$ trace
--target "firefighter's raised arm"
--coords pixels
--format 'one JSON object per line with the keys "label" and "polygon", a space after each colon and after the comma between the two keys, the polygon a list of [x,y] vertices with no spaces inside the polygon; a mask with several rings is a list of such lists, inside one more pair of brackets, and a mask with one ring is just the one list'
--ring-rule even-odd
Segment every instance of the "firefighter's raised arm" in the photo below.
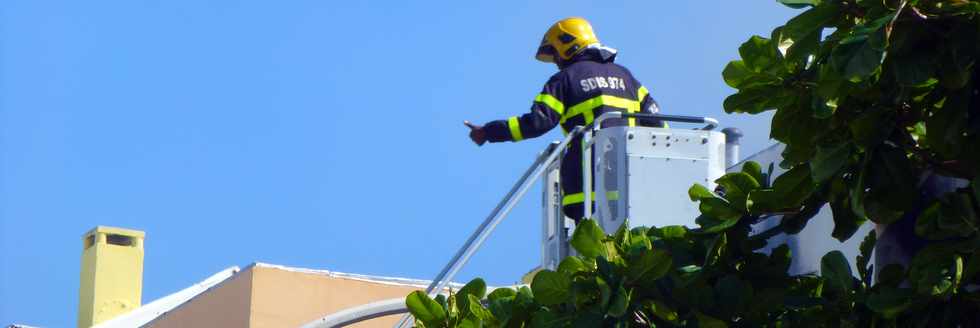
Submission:
{"label": "firefighter's raised arm", "polygon": [[561,71],[550,78],[541,92],[534,98],[530,110],[522,115],[512,116],[507,119],[491,121],[482,126],[472,124],[468,121],[464,122],[471,129],[470,138],[480,146],[485,140],[492,143],[509,141],[516,142],[540,136],[557,126],[561,120],[564,106],[560,100],[562,84],[562,75]]}

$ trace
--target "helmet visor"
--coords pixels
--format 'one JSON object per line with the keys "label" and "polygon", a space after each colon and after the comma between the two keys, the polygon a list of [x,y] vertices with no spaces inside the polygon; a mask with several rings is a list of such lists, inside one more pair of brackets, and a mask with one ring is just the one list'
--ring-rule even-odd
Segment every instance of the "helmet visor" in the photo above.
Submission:
{"label": "helmet visor", "polygon": [[548,63],[556,63],[555,59],[556,49],[552,45],[545,43],[547,42],[542,42],[537,51],[535,58],[540,61]]}

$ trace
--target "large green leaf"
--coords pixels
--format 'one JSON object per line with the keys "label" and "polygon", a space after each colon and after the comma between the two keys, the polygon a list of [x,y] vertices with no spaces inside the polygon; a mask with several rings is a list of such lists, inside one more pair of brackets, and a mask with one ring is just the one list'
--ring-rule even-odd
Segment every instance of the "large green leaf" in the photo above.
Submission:
{"label": "large green leaf", "polygon": [[601,256],[606,256],[606,250],[603,241],[605,234],[595,221],[591,219],[585,219],[578,224],[574,232],[570,244],[581,254],[590,258],[595,258]]}
{"label": "large green leaf", "polygon": [[696,183],[689,188],[688,193],[689,196],[692,201],[699,201],[703,199],[712,198],[716,197],[713,193],[704,186]]}
{"label": "large green leaf", "polygon": [[675,225],[670,226],[665,226],[660,229],[661,234],[664,239],[684,239],[687,235],[688,230],[685,226]]}
{"label": "large green leaf", "polygon": [[801,204],[811,193],[816,188],[812,178],[809,165],[797,165],[788,171],[777,177],[772,185],[775,192],[781,195],[783,203],[790,207]]}
{"label": "large green leaf", "polygon": [[849,265],[843,253],[835,250],[828,253],[821,260],[821,276],[826,279],[828,287],[841,293],[847,293],[853,289],[853,276]]}
{"label": "large green leaf", "polygon": [[649,309],[652,314],[658,318],[665,321],[673,323],[678,320],[678,312],[666,303],[660,300],[653,299],[646,302],[644,306]]}
{"label": "large green leaf", "polygon": [[715,181],[723,188],[725,194],[725,198],[732,206],[737,211],[742,212],[746,210],[746,201],[748,197],[748,193],[760,187],[760,184],[749,174],[742,172],[732,172],[724,175]]}
{"label": "large green leaf", "polygon": [[878,224],[890,224],[896,222],[902,218],[905,210],[892,207],[887,203],[887,200],[880,200],[888,195],[880,195],[884,192],[869,194],[870,196],[865,198],[863,207],[869,219]]}
{"label": "large green leaf", "polygon": [[586,271],[590,268],[579,257],[569,256],[562,260],[558,266],[557,271],[565,274],[571,276],[578,272]]}
{"label": "large green leaf", "polygon": [[498,299],[491,299],[488,308],[499,324],[506,327],[514,316],[514,311],[520,311],[520,309],[514,309],[517,307],[512,298],[502,298]]}
{"label": "large green leaf", "polygon": [[606,314],[612,317],[621,317],[626,314],[629,307],[631,295],[632,291],[627,291],[621,283],[617,289],[615,295],[612,296],[608,309]]}
{"label": "large green leaf", "polygon": [[[825,6],[817,6],[806,11],[789,20],[784,26],[781,33],[783,38],[795,41],[811,38],[813,34],[819,34],[823,29],[839,18],[837,8],[832,5],[823,5]],[[783,42],[783,40],[779,40],[776,42]],[[810,2],[808,1],[799,1],[802,2]],[[819,5],[819,3],[814,4]]]}
{"label": "large green leaf", "polygon": [[803,207],[797,213],[793,214],[785,215],[780,222],[783,232],[787,234],[795,234],[801,232],[811,219],[815,217],[826,204],[825,200],[818,198],[809,198],[803,203]]}
{"label": "large green leaf", "polygon": [[824,119],[829,118],[835,114],[837,109],[839,106],[838,104],[840,100],[839,98],[832,98],[826,99],[818,95],[814,95],[811,100],[812,102],[813,117],[820,119]]}
{"label": "large green leaf", "polygon": [[917,174],[905,152],[900,149],[889,146],[883,146],[876,149],[868,165],[861,174],[860,180],[864,183],[863,188],[857,189],[864,194],[863,199],[858,199],[862,204],[868,218],[879,224],[888,224],[899,220],[911,206],[917,202],[919,196],[915,188]]}
{"label": "large green leaf", "polygon": [[530,314],[528,313],[536,308],[535,301],[532,290],[527,286],[522,286],[517,288],[517,292],[514,298],[513,304],[517,310],[512,314],[517,317],[521,317]]}
{"label": "large green leaf", "polygon": [[485,295],[486,291],[486,284],[484,280],[480,278],[475,278],[460,289],[456,296],[456,297],[461,315],[465,317],[468,313],[470,307],[468,295],[474,296],[478,299],[482,299]]}
{"label": "large green leaf", "polygon": [[[783,26],[778,28],[773,31],[773,39],[776,43],[780,51],[787,60],[795,62],[805,61],[809,55],[815,52],[818,48],[819,42],[821,38],[822,31],[834,21],[838,19],[838,13],[836,7],[832,5],[821,5],[817,2],[813,3],[816,7],[806,11],[795,17],[789,21]],[[809,3],[809,1],[799,1]]]}
{"label": "large green leaf", "polygon": [[634,258],[638,255],[649,251],[653,249],[653,246],[650,238],[647,234],[647,227],[635,227],[630,232],[631,236],[630,243],[626,252],[629,258]]}
{"label": "large green leaf", "polygon": [[595,285],[599,291],[598,304],[597,304],[600,310],[607,307],[609,303],[612,298],[613,292],[612,288],[607,281],[600,276],[594,278]]}
{"label": "large green leaf", "polygon": [[491,323],[497,320],[491,311],[483,307],[479,298],[472,294],[467,294],[466,296],[467,300],[468,312],[485,323]]}
{"label": "large green leaf", "polygon": [[754,72],[745,65],[744,61],[736,60],[737,61],[732,61],[727,64],[722,73],[724,81],[732,88],[739,88],[744,82],[757,75],[758,73]]}
{"label": "large green leaf", "polygon": [[764,187],[768,187],[766,184],[766,179],[761,167],[760,164],[754,161],[746,161],[742,167],[741,172],[745,173],[751,176],[760,186]]}
{"label": "large green leaf", "polygon": [[714,216],[702,214],[695,219],[695,223],[701,226],[700,232],[705,233],[717,233],[725,230],[735,225],[738,221],[737,219],[723,220],[715,218]]}
{"label": "large green leaf", "polygon": [[893,16],[889,15],[855,27],[852,34],[841,40],[839,45],[835,48],[831,56],[832,62],[843,77],[853,82],[860,82],[879,69],[885,56],[887,39],[885,29],[885,25],[890,22]]}
{"label": "large green leaf", "polygon": [[617,230],[613,236],[615,243],[614,247],[623,250],[628,250],[632,242],[632,235],[629,229],[629,220],[627,219],[622,222]]}
{"label": "large green leaf", "polygon": [[428,327],[445,327],[446,313],[441,305],[437,302],[428,297],[428,295],[423,291],[416,291],[411,293],[410,293],[406,299],[406,305],[409,311],[416,319],[421,321]]}
{"label": "large green leaf", "polygon": [[756,114],[768,110],[775,109],[773,102],[773,95],[781,93],[781,87],[770,85],[760,85],[749,88],[741,89],[738,93],[728,96],[723,103],[723,107],[727,113],[743,113]]}
{"label": "large green leaf", "polygon": [[[785,163],[796,164],[808,162],[816,150],[815,136],[825,128],[827,120],[820,120],[813,117],[811,108],[811,100],[810,95],[800,94],[792,105],[781,107],[772,118],[771,137],[787,145],[782,154]],[[781,163],[780,166],[787,167]]]}
{"label": "large green leaf", "polygon": [[755,72],[761,72],[778,63],[779,59],[776,49],[771,40],[758,36],[753,36],[739,47],[739,52],[746,67]]}
{"label": "large green leaf", "polygon": [[460,320],[454,327],[457,328],[483,328],[483,321],[479,318],[474,315],[467,315]]}
{"label": "large green leaf", "polygon": [[849,144],[843,143],[824,146],[818,146],[815,156],[810,164],[811,168],[811,176],[815,182],[822,182],[836,175],[840,169],[846,165],[851,154],[851,148]]}
{"label": "large green leaf", "polygon": [[635,281],[641,278],[648,281],[656,280],[664,276],[670,269],[672,265],[672,257],[666,251],[660,250],[651,250],[641,254],[637,260],[630,263],[626,273],[628,278]]}
{"label": "large green leaf", "polygon": [[570,297],[571,281],[568,277],[561,273],[548,270],[537,272],[531,284],[531,288],[533,292],[536,301],[544,305],[550,305],[565,302]]}
{"label": "large green leaf", "polygon": [[[813,90],[816,95],[824,99],[840,99],[849,95],[855,90],[851,87],[855,86],[846,80],[843,76],[841,72],[837,71],[835,67],[826,61],[830,60],[825,58],[816,67],[810,68],[816,71],[816,77],[815,81],[816,86]],[[824,48],[825,50],[834,48]]]}
{"label": "large green leaf", "polygon": [[734,206],[723,199],[719,198],[708,198],[706,199],[702,199],[699,208],[702,213],[713,218],[724,221],[736,220],[742,216],[742,211],[739,210]]}
{"label": "large green leaf", "polygon": [[496,288],[491,292],[487,295],[487,299],[491,301],[499,300],[504,299],[511,299],[515,297],[517,293],[514,289],[508,288]]}
{"label": "large green leaf", "polygon": [[869,308],[878,313],[887,319],[895,318],[898,315],[912,304],[912,290],[901,288],[894,288],[886,287],[870,294],[867,300],[866,304]]}
{"label": "large green leaf", "polygon": [[717,281],[714,287],[715,292],[719,299],[724,301],[718,303],[718,311],[725,316],[722,317],[734,317],[743,312],[750,307],[750,304],[753,300],[753,290],[751,284],[739,278],[737,275],[730,274],[723,277]]}
{"label": "large green leaf", "polygon": [[830,203],[834,222],[834,229],[831,235],[838,240],[843,242],[849,239],[858,229],[861,225],[865,223],[866,218],[857,216],[851,208],[850,198],[846,197],[842,197],[836,201]]}
{"label": "large green leaf", "polygon": [[856,264],[861,278],[865,281],[868,286],[872,283],[870,281],[871,275],[875,272],[871,269],[869,269],[869,264],[872,258],[871,256],[877,242],[877,232],[874,230],[870,230],[859,246],[859,254],[856,259]]}
{"label": "large green leaf", "polygon": [[[747,204],[750,214],[755,215],[774,212],[780,212],[787,209],[786,205],[783,201],[783,196],[772,189],[757,189],[750,192],[747,202]],[[791,207],[794,205],[790,204],[788,205]]]}
{"label": "large green leaf", "polygon": [[963,271],[963,265],[962,258],[954,252],[954,250],[942,244],[933,244],[919,251],[913,258],[910,266],[909,281],[918,293],[929,296],[936,296],[948,294],[956,288]]}
{"label": "large green leaf", "polygon": [[954,237],[966,237],[977,232],[978,217],[972,205],[971,196],[964,193],[948,193],[938,200],[934,202],[923,211],[916,220],[915,231],[917,235],[930,240],[942,240]]}
{"label": "large green leaf", "polygon": [[870,148],[876,146],[884,141],[893,131],[896,123],[894,112],[888,109],[882,108],[870,108],[863,111],[854,118],[849,121],[848,126],[855,144],[861,147]]}

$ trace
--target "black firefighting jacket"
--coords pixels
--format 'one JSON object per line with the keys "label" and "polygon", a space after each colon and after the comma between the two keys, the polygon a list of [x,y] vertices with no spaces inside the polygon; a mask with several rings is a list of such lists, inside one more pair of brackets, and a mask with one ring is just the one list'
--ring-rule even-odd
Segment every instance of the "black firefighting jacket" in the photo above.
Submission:
{"label": "black firefighting jacket", "polygon": [[[615,50],[599,46],[588,48],[568,62],[560,64],[560,71],[552,76],[534,100],[530,112],[504,120],[491,121],[484,126],[489,142],[517,141],[537,137],[560,125],[566,134],[576,126],[590,126],[594,119],[609,111],[657,113],[658,106],[645,87],[641,85],[626,68],[615,63]],[[577,219],[582,217],[584,197],[582,190],[582,162],[581,137],[572,140],[563,157],[560,172],[560,179],[563,192],[563,211],[567,216]],[[628,125],[635,126],[637,118],[604,121],[603,127]],[[641,120],[643,126],[661,126],[661,122]]]}

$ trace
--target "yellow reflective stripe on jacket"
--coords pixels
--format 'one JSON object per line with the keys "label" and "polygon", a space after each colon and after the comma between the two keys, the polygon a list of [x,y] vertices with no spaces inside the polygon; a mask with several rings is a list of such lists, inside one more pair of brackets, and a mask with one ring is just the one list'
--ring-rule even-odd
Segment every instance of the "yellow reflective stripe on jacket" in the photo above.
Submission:
{"label": "yellow reflective stripe on jacket", "polygon": [[565,111],[565,107],[563,103],[553,96],[549,94],[543,93],[537,96],[534,100],[535,102],[539,102],[544,104],[556,111],[559,115],[563,115]]}
{"label": "yellow reflective stripe on jacket", "polygon": [[520,124],[519,120],[517,116],[513,116],[508,119],[508,126],[512,136],[513,141],[518,141],[523,140],[523,136],[520,128]]}
{"label": "yellow reflective stripe on jacket", "polygon": [[[649,93],[648,89],[644,86],[642,86],[638,89],[637,96],[637,101],[642,107],[642,102],[644,99]],[[634,118],[629,118],[629,126],[636,126],[636,119]],[[638,107],[637,106],[636,112],[640,112],[642,110]]]}
{"label": "yellow reflective stripe on jacket", "polygon": [[601,106],[607,106],[625,109],[629,112],[638,112],[640,104],[637,101],[609,95],[602,95],[584,101],[569,108],[561,120],[561,124],[571,118],[583,114],[585,125],[591,124],[595,118],[594,110]]}
{"label": "yellow reflective stripe on jacket", "polygon": [[[562,205],[565,206],[582,203],[584,202],[584,194],[583,192],[566,195],[562,198]],[[607,200],[614,201],[619,199],[619,191],[607,191],[606,196]],[[592,197],[594,201],[595,195],[593,192]]]}

